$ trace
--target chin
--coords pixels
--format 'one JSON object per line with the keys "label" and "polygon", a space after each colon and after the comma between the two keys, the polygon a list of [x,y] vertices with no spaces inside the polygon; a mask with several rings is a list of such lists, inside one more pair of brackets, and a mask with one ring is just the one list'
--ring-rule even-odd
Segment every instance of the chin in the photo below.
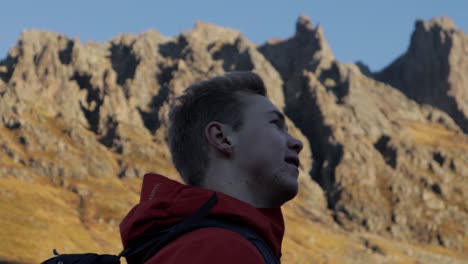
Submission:
{"label": "chin", "polygon": [[298,193],[298,174],[293,175],[285,169],[281,174],[277,174],[276,180],[271,186],[270,184],[272,193],[275,193],[273,200],[277,200],[276,204],[280,206],[294,198]]}
{"label": "chin", "polygon": [[298,186],[296,183],[293,188],[292,186],[289,191],[286,193],[288,193],[290,198],[287,200],[290,200],[294,198],[298,193]]}
{"label": "chin", "polygon": [[281,193],[281,204],[283,204],[293,199],[298,193],[298,186],[297,182],[293,183],[286,183],[283,187]]}

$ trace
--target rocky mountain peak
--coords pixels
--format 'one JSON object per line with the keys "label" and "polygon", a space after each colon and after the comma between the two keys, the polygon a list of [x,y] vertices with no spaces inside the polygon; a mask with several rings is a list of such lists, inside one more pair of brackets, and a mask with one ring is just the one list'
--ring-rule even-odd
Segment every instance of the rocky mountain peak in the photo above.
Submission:
{"label": "rocky mountain peak", "polygon": [[376,79],[388,83],[397,88],[411,98],[418,102],[431,105],[449,114],[464,131],[468,133],[468,91],[465,87],[468,87],[468,49],[468,35],[455,27],[454,23],[450,18],[442,17],[425,22],[420,20],[415,23],[415,29],[412,35],[410,45],[407,51],[391,64],[380,72],[374,75]]}
{"label": "rocky mountain peak", "polygon": [[334,61],[334,56],[324,36],[322,28],[319,25],[315,27],[311,23],[309,18],[305,16],[300,16],[297,21],[296,26],[296,31],[293,37],[287,39],[270,41],[265,44],[260,46],[259,50],[263,55],[269,59],[272,64],[278,71],[285,80],[291,79],[291,75],[298,74],[302,74],[302,69],[306,68],[311,71],[315,72],[330,67],[332,61]]}
{"label": "rocky mountain peak", "polygon": [[294,37],[299,44],[299,45],[303,45],[316,53],[320,53],[322,57],[327,57],[334,60],[334,56],[324,35],[323,28],[319,25],[314,27],[309,17],[302,15],[298,17],[296,24],[296,31]]}
{"label": "rocky mountain peak", "polygon": [[304,15],[300,15],[297,20],[296,25],[296,35],[299,34],[306,34],[314,31],[314,28],[310,18]]}
{"label": "rocky mountain peak", "polygon": [[221,40],[231,42],[236,38],[241,36],[241,32],[237,30],[220,26],[214,24],[201,21],[197,21],[194,28],[189,31],[189,35],[195,35],[199,37],[201,41],[212,42],[216,40]]}
{"label": "rocky mountain peak", "polygon": [[457,28],[454,21],[450,18],[446,16],[441,16],[443,17],[436,17],[428,21],[421,20],[417,20],[415,23],[415,31],[422,30],[428,31],[434,28],[438,28],[445,31],[457,30]]}
{"label": "rocky mountain peak", "polygon": [[[324,189],[328,207],[334,211],[334,219],[346,228],[372,230],[401,238],[442,244],[459,249],[463,248],[462,235],[454,235],[442,223],[452,218],[443,210],[436,213],[444,221],[438,222],[437,233],[413,231],[427,229],[427,224],[419,220],[419,216],[406,208],[416,208],[425,214],[431,214],[434,207],[442,210],[443,205],[428,197],[432,195],[425,187],[412,191],[393,192],[397,186],[419,186],[419,181],[434,182],[451,178],[450,165],[445,172],[430,173],[435,167],[419,160],[435,159],[440,161],[438,154],[442,152],[440,146],[419,139],[425,137],[438,141],[441,135],[433,132],[446,129],[466,143],[467,138],[459,128],[465,119],[455,115],[447,116],[444,109],[454,109],[439,107],[445,112],[429,107],[421,107],[411,99],[423,98],[432,100],[434,106],[452,102],[454,96],[447,90],[462,91],[466,84],[463,80],[464,73],[447,66],[451,63],[456,63],[463,68],[466,59],[458,60],[451,54],[464,54],[457,46],[466,47],[468,44],[451,44],[458,42],[457,38],[463,38],[459,31],[436,33],[432,31],[413,34],[412,46],[405,57],[398,60],[405,67],[394,69],[394,79],[403,80],[406,96],[394,89],[402,83],[394,82],[393,86],[373,80],[369,71],[363,74],[363,66],[344,64],[327,55],[326,49],[316,48],[318,43],[324,43],[319,27],[313,28],[304,18],[300,18],[303,34],[296,34],[293,38],[266,44],[258,48],[283,76],[287,114],[308,138],[314,158],[314,164],[310,176]],[[449,147],[446,156],[468,158],[463,150]],[[458,213],[458,226],[466,226],[460,221],[465,213]],[[457,206],[451,203],[446,205],[450,210],[457,211]],[[466,169],[461,169],[455,175],[468,175]],[[415,197],[422,197],[428,202],[420,204]],[[454,180],[450,185],[453,191],[458,188]],[[446,78],[455,73],[458,80],[454,78]],[[401,216],[405,218],[403,222],[396,220]],[[359,167],[353,168],[348,164],[354,164]],[[374,215],[371,220],[367,215]],[[454,124],[452,117],[459,125]],[[373,201],[372,205],[365,201]]]}

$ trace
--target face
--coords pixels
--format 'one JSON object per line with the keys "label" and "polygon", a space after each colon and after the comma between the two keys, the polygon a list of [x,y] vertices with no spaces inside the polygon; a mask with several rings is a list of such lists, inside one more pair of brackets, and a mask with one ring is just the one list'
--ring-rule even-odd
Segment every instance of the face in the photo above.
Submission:
{"label": "face", "polygon": [[244,124],[240,131],[236,132],[236,143],[234,149],[234,162],[246,177],[247,185],[257,192],[263,193],[262,197],[269,199],[271,203],[279,206],[291,199],[297,194],[298,188],[298,155],[303,147],[302,142],[294,138],[288,133],[283,114],[272,103],[268,98],[258,95],[243,95],[242,97],[248,106],[244,110]]}

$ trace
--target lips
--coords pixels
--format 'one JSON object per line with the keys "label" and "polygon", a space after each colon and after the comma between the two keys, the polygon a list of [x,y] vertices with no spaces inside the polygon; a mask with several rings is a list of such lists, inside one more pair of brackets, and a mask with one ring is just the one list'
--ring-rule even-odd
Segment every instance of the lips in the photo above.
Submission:
{"label": "lips", "polygon": [[299,167],[299,165],[300,163],[298,158],[296,157],[288,157],[285,159],[285,163],[286,162],[295,166],[295,167]]}

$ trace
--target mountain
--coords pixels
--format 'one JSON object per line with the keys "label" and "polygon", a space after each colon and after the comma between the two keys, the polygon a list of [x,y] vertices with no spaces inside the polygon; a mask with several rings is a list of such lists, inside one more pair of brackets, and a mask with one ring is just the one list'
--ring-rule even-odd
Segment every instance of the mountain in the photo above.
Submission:
{"label": "mountain", "polygon": [[301,158],[299,196],[284,206],[287,229],[283,247],[283,263],[464,263],[468,258],[468,139],[466,126],[468,103],[465,97],[468,83],[466,76],[468,37],[447,18],[436,18],[427,22],[417,21],[409,50],[383,71],[373,74],[362,64],[345,64],[336,60],[320,26],[314,26],[308,18],[300,16],[297,22],[294,36],[256,46],[238,31],[198,22],[192,30],[174,37],[166,37],[153,30],[137,35],[124,34],[104,43],[84,43],[57,33],[33,30],[25,31],[0,65],[0,225],[0,263],[36,263],[51,256],[52,249],[67,253],[82,252],[118,253],[121,248],[118,227],[120,220],[138,200],[142,176],[147,172],[156,172],[180,181],[171,163],[165,135],[169,102],[192,82],[234,70],[249,70],[257,73],[264,79],[271,101],[286,113],[291,133],[305,143]]}
{"label": "mountain", "polygon": [[446,17],[442,17],[426,22],[417,20],[408,51],[389,66],[375,75],[377,79],[389,84],[402,91],[405,95],[421,104],[428,104],[449,114],[452,118],[464,132],[468,133],[468,76],[468,35],[457,29],[453,21]]}

